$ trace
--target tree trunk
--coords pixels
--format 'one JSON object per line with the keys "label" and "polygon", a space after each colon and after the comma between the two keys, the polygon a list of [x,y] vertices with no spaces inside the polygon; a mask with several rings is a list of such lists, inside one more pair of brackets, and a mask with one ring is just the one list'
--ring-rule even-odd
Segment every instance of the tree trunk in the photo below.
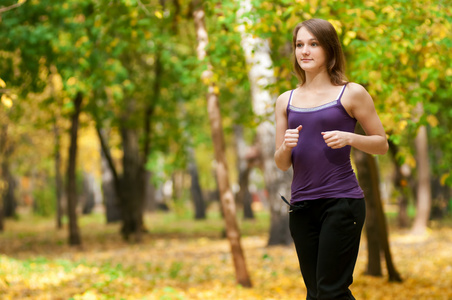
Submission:
{"label": "tree trunk", "polygon": [[436,176],[432,178],[431,186],[432,190],[432,205],[431,212],[430,216],[431,220],[440,220],[445,218],[448,214],[449,208],[448,209],[449,203],[450,198],[451,200],[451,188],[446,185],[441,183],[441,181],[439,177]]}
{"label": "tree trunk", "polygon": [[262,152],[264,178],[267,190],[271,216],[271,221],[268,245],[287,245],[292,244],[293,241],[290,234],[289,223],[288,206],[281,200],[280,195],[286,195],[291,193],[291,184],[293,173],[291,168],[288,172],[283,172],[277,168],[274,159],[274,155],[275,149],[274,145],[275,137],[274,126],[268,122],[269,123],[262,124],[258,127],[259,147]]}
{"label": "tree trunk", "polygon": [[[292,239],[290,234],[288,208],[286,204],[281,200],[280,195],[290,195],[292,178],[292,170],[287,172],[283,172],[277,168],[274,161],[275,143],[274,109],[276,98],[270,94],[266,87],[275,81],[274,75],[268,42],[263,40],[245,32],[244,26],[241,33],[242,37],[241,43],[246,59],[247,63],[250,67],[248,74],[251,87],[253,109],[255,114],[266,120],[259,124],[257,131],[257,143],[261,153],[262,164],[264,179],[268,193],[268,197],[270,206],[271,221],[268,245],[287,245],[292,243]],[[241,14],[251,11],[252,5],[249,0],[241,0],[242,10]],[[272,116],[270,120],[267,116]]]}
{"label": "tree trunk", "polygon": [[108,163],[105,152],[101,148],[101,157],[102,187],[102,191],[103,199],[105,207],[106,215],[106,223],[113,223],[122,220],[120,205],[115,188],[115,185],[113,172],[109,166]]}
{"label": "tree trunk", "polygon": [[375,185],[372,181],[371,171],[368,165],[367,154],[361,151],[354,149],[353,151],[355,164],[357,168],[360,185],[364,191],[366,203],[366,214],[365,231],[367,240],[368,256],[368,261],[366,274],[372,276],[382,276],[382,272],[380,250],[381,250],[379,234],[379,224],[377,214],[376,200],[377,194],[374,190]]}
{"label": "tree trunk", "polygon": [[[389,279],[389,281],[401,282],[402,280],[393,263],[390,247],[386,220],[382,204],[379,186],[379,177],[377,164],[374,156],[366,153],[359,154],[360,150],[354,149],[355,161],[358,172],[358,177],[360,185],[363,189],[368,210],[375,210],[375,220],[373,215],[366,215],[370,217],[366,222],[366,226],[373,226],[371,235],[376,235],[378,238],[378,243],[379,247],[384,253]],[[373,252],[373,256],[369,258],[369,267],[372,263],[372,267],[378,263],[374,261],[370,262],[370,258],[376,260],[377,256]],[[357,133],[364,134],[364,132],[360,125]],[[372,245],[368,244],[369,251],[375,251],[375,249],[371,250]],[[378,223],[374,225],[371,223],[373,222]],[[381,276],[381,270],[380,273],[376,276]],[[378,254],[378,260],[380,260],[380,256]],[[368,234],[368,240],[370,237]]]}
{"label": "tree trunk", "polygon": [[254,214],[251,205],[252,201],[252,197],[249,188],[249,175],[251,170],[251,166],[248,162],[247,157],[247,147],[245,141],[243,137],[243,126],[239,125],[235,125],[234,130],[236,146],[237,160],[237,166],[239,174],[239,191],[236,196],[236,202],[243,206],[244,214],[244,219],[254,219]]}
{"label": "tree trunk", "polygon": [[431,187],[430,168],[428,152],[428,143],[427,130],[425,125],[421,125],[418,130],[415,140],[415,144],[417,156],[417,171],[418,177],[416,215],[411,232],[416,235],[420,235],[425,234],[430,215],[431,207]]}
{"label": "tree trunk", "polygon": [[409,175],[410,177],[409,167],[406,165],[399,165],[397,160],[398,148],[390,139],[388,142],[392,161],[393,163],[395,172],[394,183],[395,188],[399,190],[398,201],[399,210],[398,215],[398,226],[401,228],[407,228],[410,222],[407,210],[409,201],[409,192],[410,186],[409,184],[410,180]]}
{"label": "tree trunk", "polygon": [[[225,147],[222,124],[222,120],[218,100],[217,87],[212,79],[213,75],[211,65],[208,61],[208,68],[203,75],[204,82],[208,82],[207,101],[207,106],[216,161],[216,171],[220,195],[220,200],[222,205],[226,226],[226,232],[230,245],[236,273],[237,282],[244,287],[251,287],[251,281],[246,266],[245,257],[241,246],[240,237],[240,233],[236,218],[235,204],[233,194],[230,187],[228,170],[225,153]],[[193,16],[198,44],[197,51],[199,61],[203,61],[206,57],[206,47],[208,43],[208,35],[205,24],[205,13],[202,7],[202,1],[193,0]]]}
{"label": "tree trunk", "polygon": [[64,191],[62,174],[61,173],[61,157],[60,153],[61,149],[60,142],[60,136],[59,129],[56,123],[56,118],[53,125],[55,142],[54,152],[55,166],[54,164],[55,170],[55,175],[56,197],[56,225],[58,229],[62,229],[63,205],[63,191]]}
{"label": "tree trunk", "polygon": [[184,197],[184,176],[185,171],[178,171],[178,170],[173,172],[172,177],[172,194],[173,200],[178,201],[182,200]]}
{"label": "tree trunk", "polygon": [[8,140],[8,126],[4,125],[1,139],[2,139],[1,153],[0,168],[0,182],[3,182],[3,190],[0,190],[0,206],[2,206],[2,214],[3,218],[7,218],[14,217],[16,212],[16,208],[17,204],[14,192],[16,186],[16,182],[13,176],[10,171],[10,157],[13,152],[13,148],[12,144]]}
{"label": "tree trunk", "polygon": [[142,163],[138,147],[138,138],[135,130],[127,128],[122,128],[121,133],[124,153],[123,154],[123,175],[121,179],[121,192],[120,199],[122,203],[122,207],[123,225],[121,231],[125,239],[128,240],[131,234],[134,234],[137,242],[141,242],[141,236],[143,229],[143,210],[144,190],[143,186],[144,182],[144,175],[142,171]]}
{"label": "tree trunk", "polygon": [[77,223],[77,214],[76,210],[77,204],[76,175],[77,142],[79,122],[79,117],[81,110],[82,98],[83,100],[82,94],[79,92],[74,100],[74,111],[72,115],[72,125],[70,133],[70,143],[68,159],[67,176],[67,185],[66,185],[68,205],[69,229],[69,245],[81,245],[81,241],[78,224]]}
{"label": "tree trunk", "polygon": [[[5,172],[3,169],[3,163],[6,159],[5,157],[7,145],[8,131],[8,125],[6,124],[0,124],[0,179],[0,231],[1,233],[4,229],[4,220],[3,201],[3,196],[6,192],[6,187],[4,183],[5,181],[5,175],[4,177]],[[0,121],[2,121],[1,118]]]}
{"label": "tree trunk", "polygon": [[0,232],[3,232],[4,230],[4,223],[3,208],[1,202],[0,205]]}
{"label": "tree trunk", "polygon": [[189,158],[188,166],[189,172],[191,176],[191,188],[190,188],[192,200],[194,205],[195,213],[195,219],[198,220],[202,219],[206,219],[206,211],[204,199],[199,181],[198,169],[193,151],[195,151],[189,146],[188,153],[188,160]]}
{"label": "tree trunk", "polygon": [[89,173],[83,172],[83,176],[82,209],[82,214],[87,215],[87,214],[91,214],[95,206],[96,195],[95,194],[95,179],[93,175]]}
{"label": "tree trunk", "polygon": [[3,172],[4,179],[6,183],[6,190],[3,196],[3,216],[6,218],[13,218],[16,214],[16,209],[17,205],[16,198],[14,192],[16,185],[16,181],[14,177],[10,172],[9,162],[8,155],[3,163]]}

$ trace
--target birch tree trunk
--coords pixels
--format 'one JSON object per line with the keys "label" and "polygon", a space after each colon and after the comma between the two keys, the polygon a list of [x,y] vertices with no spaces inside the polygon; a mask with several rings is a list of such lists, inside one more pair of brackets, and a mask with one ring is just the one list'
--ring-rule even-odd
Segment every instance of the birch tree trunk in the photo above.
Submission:
{"label": "birch tree trunk", "polygon": [[216,171],[221,201],[226,227],[226,232],[230,245],[236,274],[237,282],[244,287],[251,287],[251,281],[246,266],[245,257],[241,246],[240,237],[240,233],[236,217],[236,212],[233,194],[230,186],[225,151],[225,144],[224,140],[221,115],[219,105],[217,87],[212,78],[213,73],[211,64],[206,56],[206,47],[208,43],[208,35],[205,24],[205,13],[202,7],[202,1],[198,0],[193,0],[193,15],[198,45],[197,46],[197,54],[199,61],[203,61],[207,58],[207,70],[203,75],[203,82],[208,82],[207,101],[207,106],[216,161]]}
{"label": "birch tree trunk", "polygon": [[418,177],[416,215],[411,232],[416,235],[420,235],[425,234],[430,215],[431,207],[431,194],[430,171],[430,167],[428,153],[428,139],[426,126],[423,125],[419,127],[415,142],[417,161],[417,171]]}
{"label": "birch tree trunk", "polygon": [[[274,110],[276,99],[265,87],[275,81],[274,75],[268,42],[259,38],[253,36],[246,32],[246,23],[250,21],[241,19],[243,23],[241,26],[242,39],[241,44],[244,51],[249,70],[248,73],[251,88],[253,109],[255,114],[265,120],[257,127],[257,143],[261,153],[264,179],[268,194],[268,199],[270,207],[271,219],[270,231],[268,245],[287,245],[292,243],[289,226],[288,206],[281,200],[280,195],[290,195],[291,190],[292,170],[283,172],[277,168],[274,161],[275,145],[275,129]],[[245,13],[251,11],[252,5],[250,0],[241,0],[241,4],[242,8],[239,12],[239,18]]]}

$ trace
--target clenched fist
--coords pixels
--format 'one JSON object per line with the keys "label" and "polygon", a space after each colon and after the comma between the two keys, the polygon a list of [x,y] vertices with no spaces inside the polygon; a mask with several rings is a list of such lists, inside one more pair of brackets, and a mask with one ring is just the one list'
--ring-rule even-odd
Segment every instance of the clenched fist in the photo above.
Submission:
{"label": "clenched fist", "polygon": [[299,139],[299,132],[301,131],[302,127],[302,125],[300,125],[295,129],[287,129],[285,133],[284,142],[285,147],[290,149],[295,147],[296,146],[297,146]]}
{"label": "clenched fist", "polygon": [[321,133],[327,146],[333,149],[337,149],[341,148],[350,144],[349,139],[350,133],[341,131],[326,131],[328,132],[323,132]]}

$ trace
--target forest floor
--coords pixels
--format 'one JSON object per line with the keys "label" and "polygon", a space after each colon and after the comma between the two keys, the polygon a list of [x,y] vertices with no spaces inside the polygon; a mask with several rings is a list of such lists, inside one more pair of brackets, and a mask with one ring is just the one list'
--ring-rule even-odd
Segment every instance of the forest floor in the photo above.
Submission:
{"label": "forest floor", "polygon": [[[219,216],[209,215],[207,220],[195,221],[186,215],[181,216],[174,213],[155,213],[146,215],[146,224],[149,231],[140,244],[123,242],[119,234],[119,224],[105,224],[102,213],[88,216],[80,216],[79,221],[83,247],[72,247],[67,244],[67,230],[55,230],[55,220],[37,217],[30,214],[19,215],[19,219],[6,221],[4,233],[0,233],[0,299],[90,299],[156,299],[160,300],[209,299],[305,299],[305,289],[300,275],[294,246],[267,246],[268,213],[259,213],[255,221],[241,221],[242,242],[253,287],[245,288],[236,285],[228,241],[222,237],[223,222]],[[414,237],[391,226],[390,233],[391,249],[395,265],[404,280],[401,284],[388,282],[383,260],[384,277],[373,277],[364,275],[367,261],[366,241],[363,239],[351,289],[357,299],[392,300],[405,300],[452,299],[452,226],[450,222],[432,223],[431,228],[425,236]]]}

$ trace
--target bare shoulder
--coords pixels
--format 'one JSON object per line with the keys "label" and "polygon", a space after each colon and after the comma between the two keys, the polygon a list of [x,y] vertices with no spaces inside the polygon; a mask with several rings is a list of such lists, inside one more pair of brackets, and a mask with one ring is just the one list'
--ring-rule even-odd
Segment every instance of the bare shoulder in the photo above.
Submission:
{"label": "bare shoulder", "polygon": [[351,82],[347,84],[347,90],[348,96],[352,99],[357,99],[357,100],[370,97],[370,96],[366,89],[361,85],[357,83]]}
{"label": "bare shoulder", "polygon": [[284,109],[284,111],[288,104],[290,96],[292,90],[289,90],[283,93],[277,98],[276,103],[276,109],[280,109],[282,108]]}
{"label": "bare shoulder", "polygon": [[357,83],[351,82],[347,84],[347,87],[341,102],[343,106],[351,117],[355,118],[359,111],[364,110],[370,109],[374,107],[373,101],[370,95],[364,87]]}
{"label": "bare shoulder", "polygon": [[276,101],[278,106],[278,102],[280,104],[286,104],[286,106],[289,100],[290,96],[290,95],[292,91],[293,90],[289,90],[283,93],[278,97]]}

